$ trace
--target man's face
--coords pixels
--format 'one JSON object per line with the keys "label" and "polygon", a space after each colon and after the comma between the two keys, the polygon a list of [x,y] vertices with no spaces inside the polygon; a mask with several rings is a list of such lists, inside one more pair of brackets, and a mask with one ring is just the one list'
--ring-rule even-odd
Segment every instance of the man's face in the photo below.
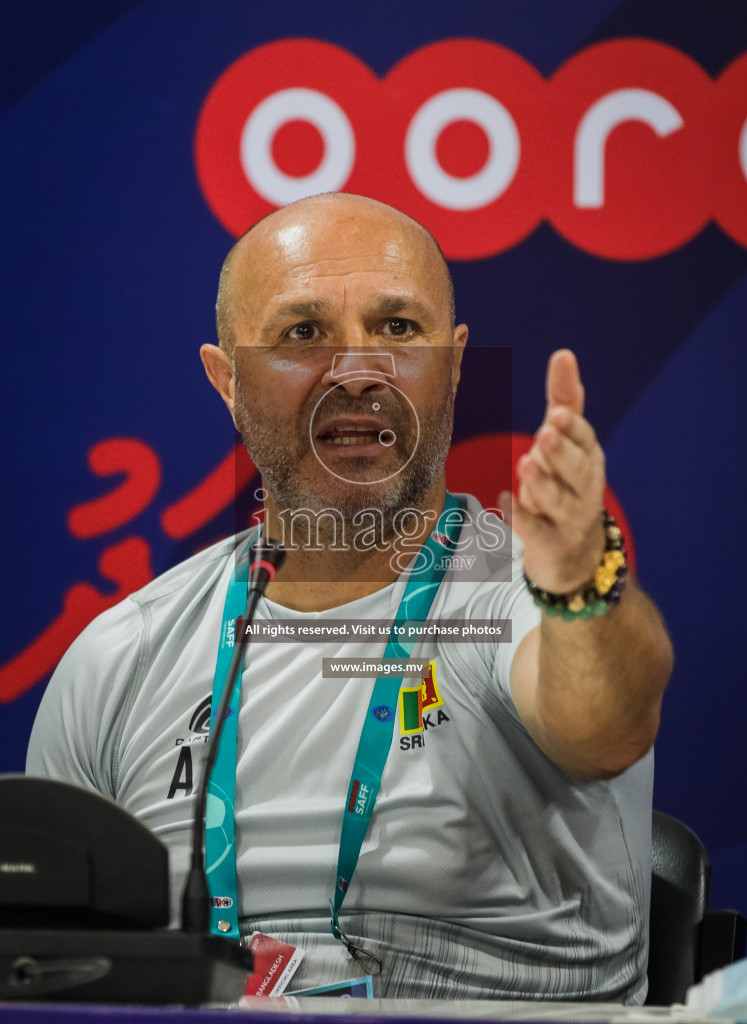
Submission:
{"label": "man's face", "polygon": [[441,481],[452,432],[454,395],[467,328],[452,330],[446,274],[431,240],[416,226],[389,209],[350,200],[322,200],[304,207],[291,207],[262,224],[249,235],[238,266],[232,267],[232,318],[235,334],[235,422],[279,512],[303,508],[336,510],[347,520],[367,508],[379,509],[390,520],[400,508],[418,508]]}

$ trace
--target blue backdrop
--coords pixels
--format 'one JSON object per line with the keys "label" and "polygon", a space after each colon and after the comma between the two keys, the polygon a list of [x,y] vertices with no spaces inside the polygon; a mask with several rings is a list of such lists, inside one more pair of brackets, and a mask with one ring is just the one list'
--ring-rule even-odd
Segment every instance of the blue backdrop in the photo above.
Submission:
{"label": "blue backdrop", "polygon": [[[677,662],[657,746],[656,805],[688,821],[707,843],[714,866],[714,900],[747,910],[747,773],[740,762],[745,725],[742,592],[747,566],[740,518],[746,499],[740,429],[747,376],[747,133],[747,77],[740,66],[721,74],[747,52],[747,14],[742,0],[533,0],[350,3],[279,0],[267,5],[240,0],[28,1],[2,10],[0,216],[3,228],[1,331],[4,343],[4,575],[0,693],[3,728],[0,771],[21,770],[33,715],[54,661],[93,614],[232,526],[227,500],[234,436],[224,409],[202,375],[197,348],[214,337],[213,306],[219,268],[238,224],[272,207],[241,169],[235,131],[260,100],[287,87],[315,89],[346,109],[358,149],[348,187],[397,200],[447,238],[460,316],[477,344],[511,346],[513,355],[513,430],[519,440],[536,429],[542,416],[544,366],[551,350],[568,345],[579,354],[591,419],[607,451],[610,483],[630,523],[640,579],[662,609],[675,642]],[[482,209],[442,211],[419,194],[403,159],[404,131],[418,106],[439,90],[461,87],[493,92],[513,116],[521,143],[515,180]],[[644,123],[616,129],[606,148],[609,215],[573,207],[570,184],[575,127],[588,106],[612,90],[657,89],[682,115],[684,128],[656,133]],[[477,175],[491,147],[467,115],[446,127],[433,152],[453,180]],[[296,122],[270,152],[287,177],[308,175],[324,153],[321,135]],[[508,429],[484,384],[472,401],[463,399],[457,442]],[[244,94],[223,77],[234,64],[249,76]],[[458,62],[454,40],[466,40],[468,63]],[[244,173],[244,195],[229,185]],[[195,141],[202,110],[204,137]]]}

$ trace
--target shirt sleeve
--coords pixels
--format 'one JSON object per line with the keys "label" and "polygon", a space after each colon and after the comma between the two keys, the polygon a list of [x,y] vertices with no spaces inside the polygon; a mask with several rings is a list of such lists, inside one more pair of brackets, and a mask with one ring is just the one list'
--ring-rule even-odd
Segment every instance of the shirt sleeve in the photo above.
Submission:
{"label": "shirt sleeve", "polygon": [[506,618],[511,621],[511,643],[497,643],[493,670],[494,680],[502,694],[509,698],[514,704],[510,683],[511,668],[514,656],[522,640],[534,628],[541,623],[541,611],[535,604],[524,581],[523,572],[523,564],[520,557],[513,560],[512,571],[512,581],[505,589],[500,598],[500,612],[496,611],[496,617]]}
{"label": "shirt sleeve", "polygon": [[73,643],[61,660],[46,689],[33,726],[27,754],[26,773],[90,788],[112,798],[116,798],[116,775],[119,739],[129,708],[129,701],[142,667],[144,644],[143,613],[136,603],[128,599],[93,620]]}

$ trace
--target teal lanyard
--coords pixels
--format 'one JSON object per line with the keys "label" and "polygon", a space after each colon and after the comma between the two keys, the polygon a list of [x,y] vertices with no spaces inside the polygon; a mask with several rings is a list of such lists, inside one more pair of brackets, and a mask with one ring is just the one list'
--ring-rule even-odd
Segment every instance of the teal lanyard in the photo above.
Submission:
{"label": "teal lanyard", "polygon": [[[334,895],[330,902],[332,931],[337,939],[343,938],[338,923],[338,915],[354,873],[371,818],[391,743],[402,678],[381,677],[376,680],[363,724],[344,809]],[[211,898],[210,916],[212,933],[239,939],[234,813],[237,731],[242,672],[238,674],[209,787],[206,826],[206,867]],[[419,552],[406,584],[383,656],[387,658],[408,658],[418,641],[417,637],[408,641],[398,631],[406,622],[426,620],[434,598],[448,566],[448,559],[442,558],[457,542],[463,519],[459,503],[453,495],[448,494],[437,526]],[[248,548],[253,540],[252,535],[234,569],[225,600],[219,650],[213,684],[212,709],[217,709],[236,640],[236,622],[245,609],[248,577]]]}
{"label": "teal lanyard", "polygon": [[[238,719],[242,679],[242,671],[238,672],[208,789],[205,844],[206,870],[210,895],[210,917],[211,933],[239,939],[234,814]],[[244,613],[247,600],[249,550],[257,535],[252,533],[234,566],[224,605],[219,648],[213,683],[211,715],[215,715],[220,702],[237,638],[237,620]]]}

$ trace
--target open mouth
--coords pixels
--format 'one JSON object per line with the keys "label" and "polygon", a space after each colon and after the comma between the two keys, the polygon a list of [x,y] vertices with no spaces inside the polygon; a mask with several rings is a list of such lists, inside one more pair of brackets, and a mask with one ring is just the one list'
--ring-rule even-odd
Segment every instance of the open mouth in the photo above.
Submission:
{"label": "open mouth", "polygon": [[[394,433],[382,423],[370,421],[366,422],[356,422],[337,420],[323,426],[317,435],[317,442],[326,447],[342,448],[371,449],[375,450],[388,447],[393,443]],[[362,450],[359,454],[369,454]]]}
{"label": "open mouth", "polygon": [[326,433],[321,439],[324,443],[335,445],[346,445],[344,446],[370,444],[378,441],[378,433],[370,431],[368,428],[355,428],[342,431],[335,431]]}

